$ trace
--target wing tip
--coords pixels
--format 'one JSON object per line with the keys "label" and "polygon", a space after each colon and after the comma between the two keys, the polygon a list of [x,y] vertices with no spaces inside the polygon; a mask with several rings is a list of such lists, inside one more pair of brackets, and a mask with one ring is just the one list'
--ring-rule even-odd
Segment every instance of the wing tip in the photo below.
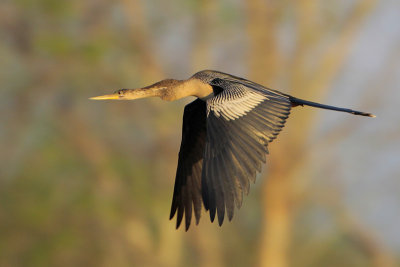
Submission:
{"label": "wing tip", "polygon": [[171,210],[169,218],[169,220],[172,220],[176,213],[176,208],[172,207]]}

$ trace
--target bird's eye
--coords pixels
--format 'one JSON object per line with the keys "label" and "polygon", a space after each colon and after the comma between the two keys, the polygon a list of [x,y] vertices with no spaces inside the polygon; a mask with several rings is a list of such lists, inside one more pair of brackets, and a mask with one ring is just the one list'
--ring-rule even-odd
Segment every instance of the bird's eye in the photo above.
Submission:
{"label": "bird's eye", "polygon": [[127,89],[120,89],[119,91],[118,89],[116,93],[121,96],[124,95],[124,94],[126,90]]}

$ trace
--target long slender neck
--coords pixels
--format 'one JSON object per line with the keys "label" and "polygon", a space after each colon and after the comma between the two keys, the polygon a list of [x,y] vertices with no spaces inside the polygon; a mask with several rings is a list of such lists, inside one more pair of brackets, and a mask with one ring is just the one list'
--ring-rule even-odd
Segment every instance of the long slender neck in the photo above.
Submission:
{"label": "long slender neck", "polygon": [[213,91],[211,86],[195,78],[191,78],[191,79],[180,81],[176,83],[169,87],[168,87],[161,91],[161,95],[160,96],[163,100],[172,101],[186,97],[190,96],[194,96],[199,98],[203,98],[211,94]]}
{"label": "long slender neck", "polygon": [[144,98],[159,96],[161,94],[162,88],[157,88],[153,87],[155,88],[148,88],[128,89],[122,89],[117,92],[121,94],[120,100],[132,100]]}
{"label": "long slender neck", "polygon": [[152,85],[143,88],[137,89],[125,89],[122,99],[127,99],[127,100],[151,97],[157,96],[164,100],[168,101],[172,101],[183,98],[189,96],[195,96],[201,98],[203,98],[211,94],[213,91],[211,86],[197,79],[193,78],[186,80],[172,80],[174,79],[163,80]]}

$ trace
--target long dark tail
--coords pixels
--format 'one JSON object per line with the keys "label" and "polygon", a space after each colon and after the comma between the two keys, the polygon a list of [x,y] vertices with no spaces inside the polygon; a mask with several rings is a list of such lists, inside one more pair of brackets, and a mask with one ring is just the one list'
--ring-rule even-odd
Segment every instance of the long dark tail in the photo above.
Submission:
{"label": "long dark tail", "polygon": [[301,106],[305,105],[320,108],[325,109],[338,111],[350,113],[356,115],[366,116],[371,117],[376,117],[376,116],[370,113],[363,112],[350,109],[343,108],[332,106],[321,104],[305,100],[300,99],[290,96],[289,99],[294,107],[299,105]]}

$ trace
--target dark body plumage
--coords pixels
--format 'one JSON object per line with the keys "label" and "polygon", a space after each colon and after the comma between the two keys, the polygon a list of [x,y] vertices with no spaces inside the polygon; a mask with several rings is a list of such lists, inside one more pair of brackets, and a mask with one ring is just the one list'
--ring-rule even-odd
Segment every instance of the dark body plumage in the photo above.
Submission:
{"label": "dark body plumage", "polygon": [[255,182],[256,174],[260,171],[268,153],[268,144],[274,140],[283,127],[292,107],[304,105],[350,113],[356,115],[375,117],[371,114],[349,109],[335,107],[299,99],[239,77],[216,71],[206,70],[195,74],[189,79],[180,81],[168,79],[140,89],[122,89],[113,94],[95,97],[91,99],[100,100],[110,99],[129,100],[154,96],[170,101],[192,95],[199,97],[185,107],[183,118],[182,140],[180,149],[170,217],[171,220],[177,213],[177,229],[185,216],[186,231],[190,226],[193,213],[198,224],[201,214],[202,205],[209,213],[212,222],[217,214],[219,225],[223,223],[226,213],[230,221],[234,214],[235,207],[240,208],[243,196],[248,194],[250,182]]}

